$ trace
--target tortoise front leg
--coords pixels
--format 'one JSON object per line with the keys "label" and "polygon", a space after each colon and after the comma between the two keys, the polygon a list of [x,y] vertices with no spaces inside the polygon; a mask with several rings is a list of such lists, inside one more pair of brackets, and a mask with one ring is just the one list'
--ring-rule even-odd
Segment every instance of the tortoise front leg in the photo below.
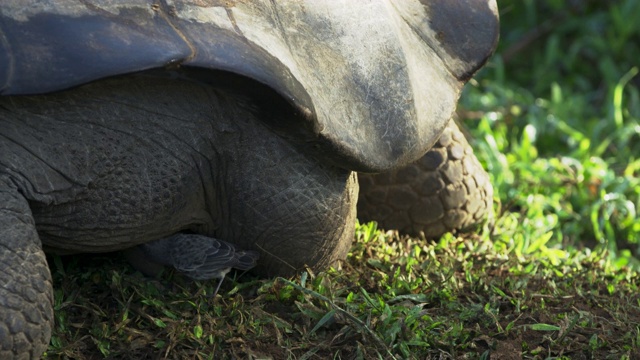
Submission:
{"label": "tortoise front leg", "polygon": [[412,235],[419,235],[422,231],[427,238],[436,238],[447,232],[462,230],[482,223],[491,216],[493,197],[493,189],[488,175],[473,153],[472,148],[453,120],[451,120],[436,144],[419,160],[405,167],[384,174],[359,174],[360,192],[358,203],[358,218],[364,221],[376,220],[382,228],[393,229]]}
{"label": "tortoise front leg", "polygon": [[16,186],[5,176],[0,175],[0,359],[39,359],[49,344],[53,322],[53,296],[51,274],[35,227],[35,223],[27,201],[19,192]]}

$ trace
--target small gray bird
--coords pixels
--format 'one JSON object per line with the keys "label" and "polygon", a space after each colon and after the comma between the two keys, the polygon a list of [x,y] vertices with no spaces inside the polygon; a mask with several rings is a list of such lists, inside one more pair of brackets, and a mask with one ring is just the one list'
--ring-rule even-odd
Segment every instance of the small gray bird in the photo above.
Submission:
{"label": "small gray bird", "polygon": [[139,246],[142,253],[155,263],[172,266],[185,275],[195,280],[207,280],[215,278],[220,279],[213,296],[215,297],[226,274],[233,268],[241,270],[248,270],[255,267],[260,254],[255,251],[246,251],[237,249],[233,244],[220,240],[202,235],[178,233],[169,237],[143,244]]}

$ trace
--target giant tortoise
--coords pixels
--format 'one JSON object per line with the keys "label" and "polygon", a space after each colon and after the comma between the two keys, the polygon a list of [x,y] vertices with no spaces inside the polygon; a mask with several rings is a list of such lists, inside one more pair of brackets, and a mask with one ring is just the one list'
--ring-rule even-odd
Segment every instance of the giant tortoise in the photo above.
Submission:
{"label": "giant tortoise", "polygon": [[[255,271],[267,275],[291,273],[305,266],[322,269],[345,257],[353,236],[358,190],[356,172],[376,173],[395,172],[361,179],[368,191],[360,205],[364,216],[384,218],[386,227],[402,220],[405,231],[435,234],[477,221],[485,212],[491,197],[490,185],[459,131],[449,123],[463,84],[482,66],[495,47],[498,31],[497,9],[493,0],[313,1],[121,0],[3,0],[0,4],[0,258],[0,359],[37,357],[46,349],[52,329],[52,283],[44,252],[63,254],[123,250],[179,233],[210,236],[261,256]],[[422,157],[436,143],[436,149]]]}

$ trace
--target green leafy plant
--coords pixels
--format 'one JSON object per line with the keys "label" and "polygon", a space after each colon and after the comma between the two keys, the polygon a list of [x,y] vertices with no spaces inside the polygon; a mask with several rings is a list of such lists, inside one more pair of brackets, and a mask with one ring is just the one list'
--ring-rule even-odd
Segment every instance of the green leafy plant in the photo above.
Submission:
{"label": "green leafy plant", "polygon": [[457,113],[473,135],[476,152],[489,172],[496,191],[496,217],[477,234],[448,234],[436,240],[403,237],[393,230],[380,230],[375,223],[357,224],[352,250],[340,267],[316,274],[307,271],[291,278],[257,279],[247,274],[223,283],[219,297],[209,298],[217,282],[190,282],[169,271],[160,279],[143,278],[117,256],[50,259],[55,290],[55,327],[47,358],[225,359],[248,358],[301,359],[413,359],[505,358],[542,359],[640,359],[640,277],[638,273],[640,188],[640,76],[637,68],[640,57],[640,22],[640,2],[633,0],[499,0],[503,32],[500,47],[485,69],[466,87]]}

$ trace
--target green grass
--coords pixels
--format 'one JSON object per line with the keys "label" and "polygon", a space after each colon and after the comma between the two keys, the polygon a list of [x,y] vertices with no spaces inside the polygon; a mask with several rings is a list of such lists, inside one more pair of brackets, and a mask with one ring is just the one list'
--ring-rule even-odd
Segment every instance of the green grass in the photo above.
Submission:
{"label": "green grass", "polygon": [[494,219],[476,233],[444,236],[436,241],[398,236],[397,232],[378,230],[375,223],[358,225],[352,250],[341,268],[315,274],[308,271],[289,279],[260,279],[248,274],[224,283],[219,297],[209,298],[217,282],[194,283],[170,272],[158,280],[149,280],[134,272],[120,256],[50,258],[54,278],[56,323],[48,358],[171,359],[408,359],[640,359],[640,217],[640,75],[640,22],[640,2],[632,1],[501,0],[502,38],[497,54],[466,88],[457,113],[473,135],[475,152],[488,170],[496,193]]}
{"label": "green grass", "polygon": [[159,281],[146,279],[131,269],[121,257],[72,258],[70,263],[56,262],[53,269],[56,286],[56,329],[48,355],[80,359],[96,357],[150,359],[159,356],[174,359],[270,358],[281,359],[339,359],[508,358],[542,359],[551,358],[633,359],[640,356],[640,301],[638,274],[628,268],[621,269],[595,252],[551,250],[540,244],[539,251],[521,252],[508,243],[488,241],[485,236],[456,237],[448,235],[436,242],[400,237],[394,232],[380,232],[372,222],[358,227],[354,246],[342,268],[316,274],[305,272],[292,279],[255,279],[245,275],[239,283],[225,282],[221,296],[209,298],[217,282],[195,283],[169,273]]}
{"label": "green grass", "polygon": [[[512,234],[499,229],[500,238],[522,236],[524,245],[548,235],[552,244],[576,247],[587,246],[597,251],[608,251],[620,265],[639,266],[640,244],[640,222],[637,217],[640,206],[640,95],[639,91],[640,25],[623,20],[621,16],[640,16],[640,3],[632,0],[607,2],[593,1],[501,1],[503,29],[502,41],[498,53],[483,72],[467,87],[461,103],[462,114],[476,118],[468,122],[476,139],[477,154],[487,167],[501,202],[500,215],[496,228],[502,228],[500,220],[521,222],[526,230]],[[537,41],[527,43],[527,33],[544,33]],[[503,53],[509,54],[509,62],[504,62]]]}

